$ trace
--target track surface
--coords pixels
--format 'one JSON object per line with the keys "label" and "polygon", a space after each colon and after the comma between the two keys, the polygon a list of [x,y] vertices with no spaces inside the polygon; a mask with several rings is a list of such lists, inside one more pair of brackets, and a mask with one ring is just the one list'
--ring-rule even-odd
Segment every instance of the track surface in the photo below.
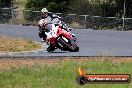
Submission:
{"label": "track surface", "polygon": [[[49,53],[43,50],[39,51],[23,53],[15,53],[5,54],[1,54],[0,57],[33,57],[50,56],[103,56],[101,55],[110,56],[132,56],[132,31],[106,31],[86,29],[79,29],[77,30],[72,30],[72,33],[76,34],[77,40],[78,38],[78,42],[80,49],[80,51],[78,52],[66,52],[58,50],[56,50],[52,53]],[[13,25],[0,24],[0,36],[4,36],[19,37],[26,39],[29,39],[34,41],[41,42],[38,36],[38,27],[32,26]]]}

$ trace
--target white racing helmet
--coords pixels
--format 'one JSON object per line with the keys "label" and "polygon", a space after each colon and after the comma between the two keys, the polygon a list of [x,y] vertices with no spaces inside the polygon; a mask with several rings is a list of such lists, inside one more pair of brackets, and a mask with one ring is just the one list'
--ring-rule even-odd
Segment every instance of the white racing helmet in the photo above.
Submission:
{"label": "white racing helmet", "polygon": [[43,13],[48,13],[48,10],[45,8],[44,8],[40,11]]}

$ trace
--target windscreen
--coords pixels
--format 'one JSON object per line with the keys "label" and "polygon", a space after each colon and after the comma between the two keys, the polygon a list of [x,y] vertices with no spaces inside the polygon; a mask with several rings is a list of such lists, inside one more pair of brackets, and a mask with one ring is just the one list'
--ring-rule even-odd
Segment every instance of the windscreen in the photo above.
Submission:
{"label": "windscreen", "polygon": [[45,32],[50,32],[52,29],[52,23],[48,23],[45,27],[46,31],[45,29]]}

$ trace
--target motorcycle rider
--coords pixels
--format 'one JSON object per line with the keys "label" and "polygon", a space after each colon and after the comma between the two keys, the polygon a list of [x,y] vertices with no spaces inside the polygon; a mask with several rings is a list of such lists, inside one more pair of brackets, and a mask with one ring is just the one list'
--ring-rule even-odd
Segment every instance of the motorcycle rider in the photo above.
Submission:
{"label": "motorcycle rider", "polygon": [[[60,23],[61,27],[64,29],[68,32],[70,33],[70,29],[67,27],[66,24],[62,21],[62,18],[52,13],[49,13],[48,10],[46,8],[44,8],[41,10],[41,20],[39,21],[39,25],[38,26],[39,26],[39,36],[41,39],[43,43],[46,40],[46,35],[45,35],[45,28],[44,26],[46,23],[49,23],[52,22],[54,19],[58,19],[59,22],[58,23],[61,21],[61,23]],[[45,21],[45,23],[42,22],[42,21]],[[43,23],[42,25],[41,23]],[[74,33],[73,36],[74,36]],[[40,24],[41,24],[41,25]]]}
{"label": "motorcycle rider", "polygon": [[[75,35],[70,33],[70,28],[67,27],[66,24],[63,21],[62,18],[52,13],[49,13],[48,10],[46,8],[44,8],[41,10],[41,20],[39,21],[39,36],[41,39],[43,43],[46,40],[45,27],[44,26],[46,23],[49,23],[52,22],[54,19],[57,20],[59,24],[60,24],[63,29],[65,29],[68,32],[74,37],[75,37]],[[44,23],[42,21],[44,21]],[[58,20],[57,19],[58,19]],[[60,22],[60,23],[59,22]],[[42,24],[41,24],[42,23]],[[41,24],[41,25],[40,24]]]}
{"label": "motorcycle rider", "polygon": [[[39,37],[41,38],[42,42],[45,42],[47,37],[45,33],[46,29],[45,30],[45,26],[47,23],[51,23],[55,21],[56,22],[65,30],[68,32],[74,37],[75,37],[75,35],[70,33],[70,29],[71,31],[71,29],[67,27],[65,23],[63,22],[62,18],[52,13],[49,13],[47,9],[45,8],[44,7],[41,11],[41,20],[39,22],[39,26],[38,24],[39,28]],[[52,44],[48,44],[47,42],[47,45],[49,45],[47,49],[52,49],[49,51],[54,51],[55,50],[55,46],[54,48]]]}

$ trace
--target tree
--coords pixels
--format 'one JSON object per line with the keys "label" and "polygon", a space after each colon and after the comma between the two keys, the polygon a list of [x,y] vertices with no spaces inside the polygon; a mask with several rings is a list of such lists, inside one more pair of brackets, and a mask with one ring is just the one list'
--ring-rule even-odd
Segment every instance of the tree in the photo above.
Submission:
{"label": "tree", "polygon": [[77,14],[82,14],[95,15],[101,15],[100,2],[99,4],[100,0],[89,0],[91,1],[87,0],[74,0],[70,3],[70,7],[68,8],[70,8],[69,12]]}
{"label": "tree", "polygon": [[26,4],[25,8],[26,6],[26,9],[35,10],[40,10],[44,7],[46,7],[49,11],[56,12],[63,12],[61,13],[67,12],[68,8],[68,3],[69,5],[70,0],[69,1],[67,0],[27,0]]}
{"label": "tree", "polygon": [[25,7],[26,9],[30,10],[30,12],[28,11],[29,12],[24,12],[24,17],[25,19],[30,21],[37,20],[41,17],[39,17],[40,15],[40,13],[36,13],[32,11],[39,11],[43,8],[46,7],[50,12],[59,13],[66,13],[68,11],[68,7],[70,0],[69,1],[67,0],[27,0]]}
{"label": "tree", "polygon": [[0,7],[3,7],[1,8],[6,7],[10,7],[11,5],[12,0],[0,0]]}
{"label": "tree", "polygon": [[107,0],[107,1],[102,3],[101,7],[102,11],[102,15],[105,16],[115,16],[117,12],[117,6],[115,0]]}
{"label": "tree", "polygon": [[[117,10],[117,14],[121,15],[119,16],[121,17],[123,13],[124,7],[124,0],[115,0],[117,4],[116,8]],[[132,17],[132,1],[130,0],[126,0],[126,4],[125,2],[126,8],[126,15],[124,16],[128,17]]]}

